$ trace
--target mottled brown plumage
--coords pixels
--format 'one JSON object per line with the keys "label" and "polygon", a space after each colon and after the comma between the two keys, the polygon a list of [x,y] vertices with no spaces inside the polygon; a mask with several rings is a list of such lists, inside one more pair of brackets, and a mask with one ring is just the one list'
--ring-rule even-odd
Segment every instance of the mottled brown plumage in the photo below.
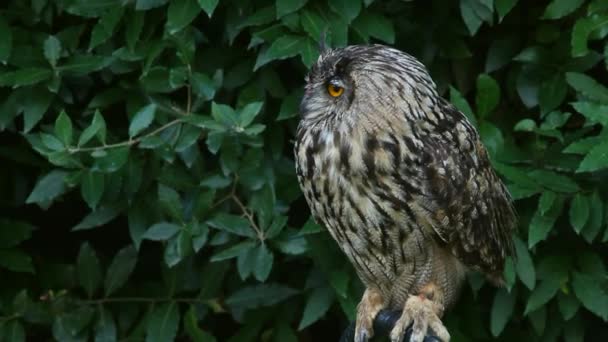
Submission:
{"label": "mottled brown plumage", "polygon": [[454,304],[467,267],[479,270],[496,282],[500,282],[505,257],[512,253],[511,233],[515,225],[515,216],[507,190],[493,170],[486,152],[475,129],[461,112],[438,95],[434,84],[424,66],[414,58],[400,51],[380,45],[354,46],[324,51],[310,71],[300,109],[301,117],[295,148],[297,175],[306,199],[316,220],[324,225],[353,264],[367,290],[358,308],[356,337],[361,342],[373,335],[371,324],[376,313],[385,307],[405,310],[392,334],[396,341],[410,322],[414,322],[414,340],[421,340],[429,326],[445,340],[450,338],[439,320],[445,307]]}

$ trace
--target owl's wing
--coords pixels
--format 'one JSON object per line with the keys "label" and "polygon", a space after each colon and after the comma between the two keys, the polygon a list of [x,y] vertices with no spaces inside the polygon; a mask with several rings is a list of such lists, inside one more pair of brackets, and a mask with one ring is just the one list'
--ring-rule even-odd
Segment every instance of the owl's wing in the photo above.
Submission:
{"label": "owl's wing", "polygon": [[466,265],[486,273],[490,278],[500,283],[506,256],[513,255],[512,233],[516,225],[516,216],[507,189],[492,168],[488,155],[476,131],[461,112],[447,102],[442,102],[440,108],[445,122],[439,122],[434,131],[423,138],[424,148],[419,188],[422,189],[415,200],[420,209],[425,215],[426,225],[431,226],[439,238],[454,255]]}

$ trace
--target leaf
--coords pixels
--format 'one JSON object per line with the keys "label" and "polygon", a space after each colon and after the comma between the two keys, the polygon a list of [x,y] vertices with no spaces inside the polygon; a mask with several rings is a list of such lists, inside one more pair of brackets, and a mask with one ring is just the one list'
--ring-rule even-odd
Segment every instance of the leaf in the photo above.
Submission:
{"label": "leaf", "polygon": [[169,2],[167,17],[166,29],[169,34],[175,34],[191,23],[201,11],[201,6],[197,2],[197,0],[173,0]]}
{"label": "leaf", "polygon": [[459,110],[465,115],[474,126],[477,126],[477,122],[474,114],[468,102],[456,88],[450,87],[450,102]]}
{"label": "leaf", "polygon": [[605,104],[608,104],[608,88],[594,80],[594,79],[584,74],[573,72],[567,72],[566,75],[566,80],[568,84],[578,92],[587,97]]}
{"label": "leaf", "polygon": [[395,30],[392,22],[384,16],[377,14],[364,11],[352,23],[353,27],[365,37],[370,36],[380,40],[388,44],[394,44],[395,40]]}
{"label": "leaf", "polygon": [[319,287],[314,289],[308,298],[306,302],[300,323],[298,327],[300,331],[314,323],[326,314],[334,301],[334,291],[329,287],[325,286],[323,287]]}
{"label": "leaf", "polygon": [[89,51],[101,44],[107,41],[114,33],[115,29],[123,15],[124,11],[124,7],[120,6],[107,11],[101,17],[97,23],[93,28],[91,35],[91,39],[89,45]]}
{"label": "leaf", "polygon": [[573,27],[571,41],[572,48],[571,53],[573,57],[581,57],[587,55],[589,52],[587,44],[591,33],[599,29],[604,28],[608,25],[608,16],[604,15],[599,16],[585,17],[577,20]]}
{"label": "leaf", "polygon": [[332,10],[337,14],[341,16],[348,24],[359,15],[361,8],[361,0],[329,0],[328,4],[331,10]]}
{"label": "leaf", "polygon": [[608,141],[604,140],[599,144],[593,147],[587,154],[583,160],[580,164],[576,172],[591,172],[603,169],[608,167]]}
{"label": "leaf", "polygon": [[161,222],[151,226],[144,234],[141,238],[156,241],[164,241],[168,240],[180,231],[181,231],[181,227],[175,224],[167,222]]}
{"label": "leaf", "polygon": [[84,129],[78,141],[78,146],[82,146],[91,140],[94,136],[98,136],[101,142],[105,143],[106,128],[106,124],[104,119],[100,112],[96,110],[91,123],[86,129]]}
{"label": "leaf", "polygon": [[524,313],[526,315],[531,312],[535,311],[539,308],[544,305],[555,296],[560,287],[560,283],[550,280],[543,280],[538,286],[534,288],[528,300]]}
{"label": "leaf", "polygon": [[594,191],[589,200],[590,206],[590,212],[588,221],[583,230],[582,234],[584,238],[588,243],[592,243],[599,233],[603,224],[604,218],[604,204],[598,192]]}
{"label": "leaf", "polygon": [[129,136],[132,138],[145,129],[153,122],[155,116],[156,108],[156,104],[149,104],[140,109],[133,117],[130,123],[129,128]]}
{"label": "leaf", "polygon": [[570,222],[576,233],[579,234],[586,223],[589,217],[590,210],[589,205],[589,199],[585,196],[580,193],[577,193],[572,200],[570,205],[569,214]]}
{"label": "leaf", "polygon": [[265,244],[260,244],[255,248],[253,253],[255,266],[254,265],[253,273],[255,277],[258,281],[263,282],[267,279],[272,269],[274,257],[272,252],[268,248]]}
{"label": "leaf", "polygon": [[173,301],[167,303],[161,304],[154,308],[150,314],[149,314],[146,326],[146,342],[161,342],[174,341],[179,326],[180,316],[179,309],[177,303]]}
{"label": "leaf", "polygon": [[517,4],[518,0],[495,0],[494,3],[497,12],[499,16],[499,20],[502,21],[502,20],[514,7]]}
{"label": "leaf", "polygon": [[81,189],[81,194],[83,198],[90,208],[94,210],[97,206],[103,194],[104,190],[105,179],[104,174],[97,172],[91,171],[87,171],[82,178]]}
{"label": "leaf", "polygon": [[238,115],[239,117],[239,125],[242,127],[246,127],[250,125],[258,114],[260,113],[261,109],[264,104],[263,102],[253,102],[248,104],[240,110]]}
{"label": "leaf", "polygon": [[158,184],[158,198],[163,207],[168,214],[172,217],[178,220],[181,220],[183,216],[182,213],[183,210],[180,196],[178,192],[171,188],[162,184]]}
{"label": "leaf", "polygon": [[115,321],[112,315],[111,311],[101,307],[99,310],[98,318],[95,327],[95,335],[94,342],[113,342],[117,340],[117,329]]}
{"label": "leaf", "polygon": [[303,28],[309,35],[312,39],[318,42],[324,38],[322,36],[328,25],[321,15],[320,15],[315,11],[306,10],[306,9],[299,12],[300,16],[300,21]]}
{"label": "leaf", "polygon": [[47,60],[54,68],[61,55],[61,51],[62,49],[60,40],[51,34],[43,43],[43,49],[44,55]]}
{"label": "leaf", "polygon": [[476,12],[476,8],[480,5],[474,0],[461,0],[460,3],[460,10],[461,16],[471,36],[474,36],[483,22],[483,20]]}
{"label": "leaf", "polygon": [[127,163],[130,151],[130,147],[126,146],[124,147],[119,147],[111,149],[105,150],[101,156],[97,156],[93,166],[91,169],[93,171],[98,171],[108,173],[112,173],[117,171],[123,167]]}
{"label": "leaf", "polygon": [[223,250],[220,252],[213,255],[210,260],[214,262],[230,259],[244,254],[255,247],[256,243],[253,241],[243,241]]}
{"label": "leaf", "polygon": [[541,18],[544,19],[558,19],[563,17],[573,12],[577,9],[583,4],[584,0],[552,0],[546,8]]}
{"label": "leaf", "polygon": [[155,8],[160,7],[166,4],[169,0],[136,0],[136,10],[149,10]]}
{"label": "leaf", "polygon": [[14,272],[27,273],[35,273],[31,257],[20,249],[14,248],[10,248],[6,249],[0,249],[0,267],[7,269]]}
{"label": "leaf", "polygon": [[217,342],[217,340],[211,335],[205,331],[200,328],[196,312],[195,306],[191,305],[184,317],[184,327],[187,334],[191,341],[196,342]]}
{"label": "leaf", "polygon": [[572,287],[576,296],[587,309],[604,320],[608,320],[608,297],[606,293],[602,288],[600,282],[598,282],[596,278],[590,275],[574,272],[572,280]]}
{"label": "leaf", "polygon": [[41,90],[36,91],[38,95],[29,99],[28,103],[24,104],[24,109],[23,107],[24,115],[23,113],[24,123],[23,132],[27,133],[42,119],[44,115],[47,111],[55,95],[49,91]]}
{"label": "leaf", "polygon": [[305,42],[305,38],[303,37],[291,35],[287,35],[280,37],[272,43],[270,47],[259,54],[254,65],[254,71],[258,69],[262,66],[274,60],[281,60],[295,56],[299,54],[303,45]]}
{"label": "leaf", "polygon": [[107,297],[119,289],[125,284],[136,265],[137,259],[137,253],[133,246],[128,246],[118,251],[107,270],[104,285],[104,295]]}
{"label": "leaf", "polygon": [[562,293],[564,292],[559,292],[557,297],[558,299],[558,304],[559,310],[565,320],[570,320],[577,313],[580,306],[580,302],[573,293],[567,294]]}
{"label": "leaf", "polygon": [[563,205],[563,199],[559,196],[549,211],[542,215],[539,210],[536,211],[530,222],[530,226],[528,234],[528,247],[530,248],[534,247],[537,243],[546,239],[554,224],[561,212]]}
{"label": "leaf", "polygon": [[510,293],[505,290],[501,288],[497,291],[493,302],[491,311],[490,316],[490,329],[493,336],[496,337],[500,335],[504,329],[507,323],[511,318],[514,309],[516,296],[515,297],[515,293]]}
{"label": "leaf", "polygon": [[608,118],[605,114],[608,110],[608,106],[595,103],[591,102],[575,102],[571,104],[573,108],[578,112],[584,116],[592,123],[599,123],[603,126],[608,127]]}
{"label": "leaf", "polygon": [[301,8],[306,4],[307,0],[276,0],[276,19],[280,18],[286,15],[297,11]]}
{"label": "leaf", "polygon": [[62,170],[57,169],[48,173],[39,180],[26,200],[27,204],[33,203],[42,204],[50,202],[67,191],[64,180],[68,173]]}
{"label": "leaf", "polygon": [[89,298],[91,298],[101,284],[102,272],[99,261],[95,252],[88,242],[86,242],[81,245],[77,260],[76,268],[80,285],[84,288]]}
{"label": "leaf", "polygon": [[565,98],[567,94],[567,85],[563,78],[564,77],[560,74],[550,78],[542,83],[539,89],[538,98],[539,96],[539,105],[541,109],[541,113],[547,113],[556,108],[562,103]]}
{"label": "leaf", "polygon": [[0,219],[0,249],[5,248],[14,247],[18,245],[22,242],[27,240],[32,236],[32,231],[36,229],[35,227],[26,222],[17,221],[6,219]]}
{"label": "leaf", "polygon": [[214,11],[219,2],[219,0],[198,0],[198,2],[200,6],[207,14],[209,18],[211,18]]}
{"label": "leaf", "polygon": [[278,303],[296,294],[298,291],[280,284],[271,283],[269,284],[263,284],[243,287],[231,295],[226,300],[226,304],[231,307],[241,309],[245,309],[256,308],[262,306],[270,306]]}
{"label": "leaf", "polygon": [[48,69],[44,68],[33,67],[31,68],[23,68],[11,73],[12,84],[13,88],[17,88],[25,86],[29,86],[48,80],[52,75],[52,71]]}
{"label": "leaf", "polygon": [[6,65],[11,55],[13,43],[13,33],[4,16],[0,16],[0,36],[3,38],[0,42],[0,63]]}
{"label": "leaf", "polygon": [[122,209],[118,206],[104,206],[98,208],[87,215],[77,225],[72,228],[72,231],[85,230],[97,227],[105,224],[111,221],[117,217],[121,213]]}
{"label": "leaf", "polygon": [[68,115],[63,110],[57,118],[55,122],[55,126],[54,127],[56,136],[60,139],[64,146],[70,146],[71,142],[72,142],[73,128],[72,122]]}
{"label": "leaf", "polygon": [[514,242],[517,257],[515,260],[515,265],[517,274],[520,279],[528,289],[532,290],[535,288],[536,280],[536,274],[533,262],[528,250],[526,246],[520,239],[516,238]]}
{"label": "leaf", "polygon": [[26,342],[25,335],[25,330],[20,320],[13,319],[7,321],[3,327],[0,323],[0,337],[3,337],[3,341],[10,342]]}
{"label": "leaf", "polygon": [[222,230],[227,232],[241,236],[254,238],[256,237],[255,233],[249,223],[245,218],[239,216],[228,214],[223,213],[219,213],[208,221],[206,223],[210,226],[214,228]]}
{"label": "leaf", "polygon": [[499,102],[500,98],[500,88],[496,82],[493,78],[486,74],[480,74],[477,79],[477,94],[476,98],[477,110],[477,114],[482,118],[488,117],[489,114],[495,109]]}

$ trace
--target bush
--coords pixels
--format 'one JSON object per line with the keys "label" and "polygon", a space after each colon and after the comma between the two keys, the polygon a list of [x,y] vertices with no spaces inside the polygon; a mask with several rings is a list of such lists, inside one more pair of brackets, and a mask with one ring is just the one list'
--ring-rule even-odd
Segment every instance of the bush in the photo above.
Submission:
{"label": "bush", "polygon": [[608,6],[605,1],[561,0],[550,1],[484,0],[437,1],[309,0],[246,1],[230,0],[33,0],[7,2],[0,11],[0,149],[2,198],[0,228],[0,340],[106,341],[123,340],[265,341],[334,340],[352,318],[363,287],[332,239],[310,219],[295,178],[292,145],[304,75],[318,55],[317,46],[326,28],[331,46],[372,42],[388,43],[417,56],[428,66],[441,91],[475,122],[496,166],[515,199],[521,222],[516,244],[518,259],[507,261],[505,289],[495,289],[473,273],[459,303],[445,319],[454,341],[514,340],[537,341],[580,341],[607,334],[608,307],[607,246],[608,88],[602,84],[608,79]]}

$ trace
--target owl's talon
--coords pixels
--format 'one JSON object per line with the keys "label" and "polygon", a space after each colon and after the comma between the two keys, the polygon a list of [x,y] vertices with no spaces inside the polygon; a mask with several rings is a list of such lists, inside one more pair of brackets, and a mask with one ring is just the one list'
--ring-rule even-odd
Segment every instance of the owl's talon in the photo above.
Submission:
{"label": "owl's talon", "polygon": [[355,342],[366,342],[373,337],[374,333],[373,328],[373,323],[375,318],[378,313],[384,306],[384,302],[380,294],[376,289],[368,288],[364,293],[362,298],[357,308],[357,313],[355,333]]}
{"label": "owl's talon", "polygon": [[406,331],[409,325],[413,323],[412,328],[412,333],[409,341],[403,342],[422,342],[428,333],[429,327],[438,338],[443,342],[450,342],[450,335],[438,316],[438,312],[442,311],[441,305],[434,302],[422,296],[410,296],[406,302],[402,315],[396,323],[390,334],[391,342],[402,342]]}

